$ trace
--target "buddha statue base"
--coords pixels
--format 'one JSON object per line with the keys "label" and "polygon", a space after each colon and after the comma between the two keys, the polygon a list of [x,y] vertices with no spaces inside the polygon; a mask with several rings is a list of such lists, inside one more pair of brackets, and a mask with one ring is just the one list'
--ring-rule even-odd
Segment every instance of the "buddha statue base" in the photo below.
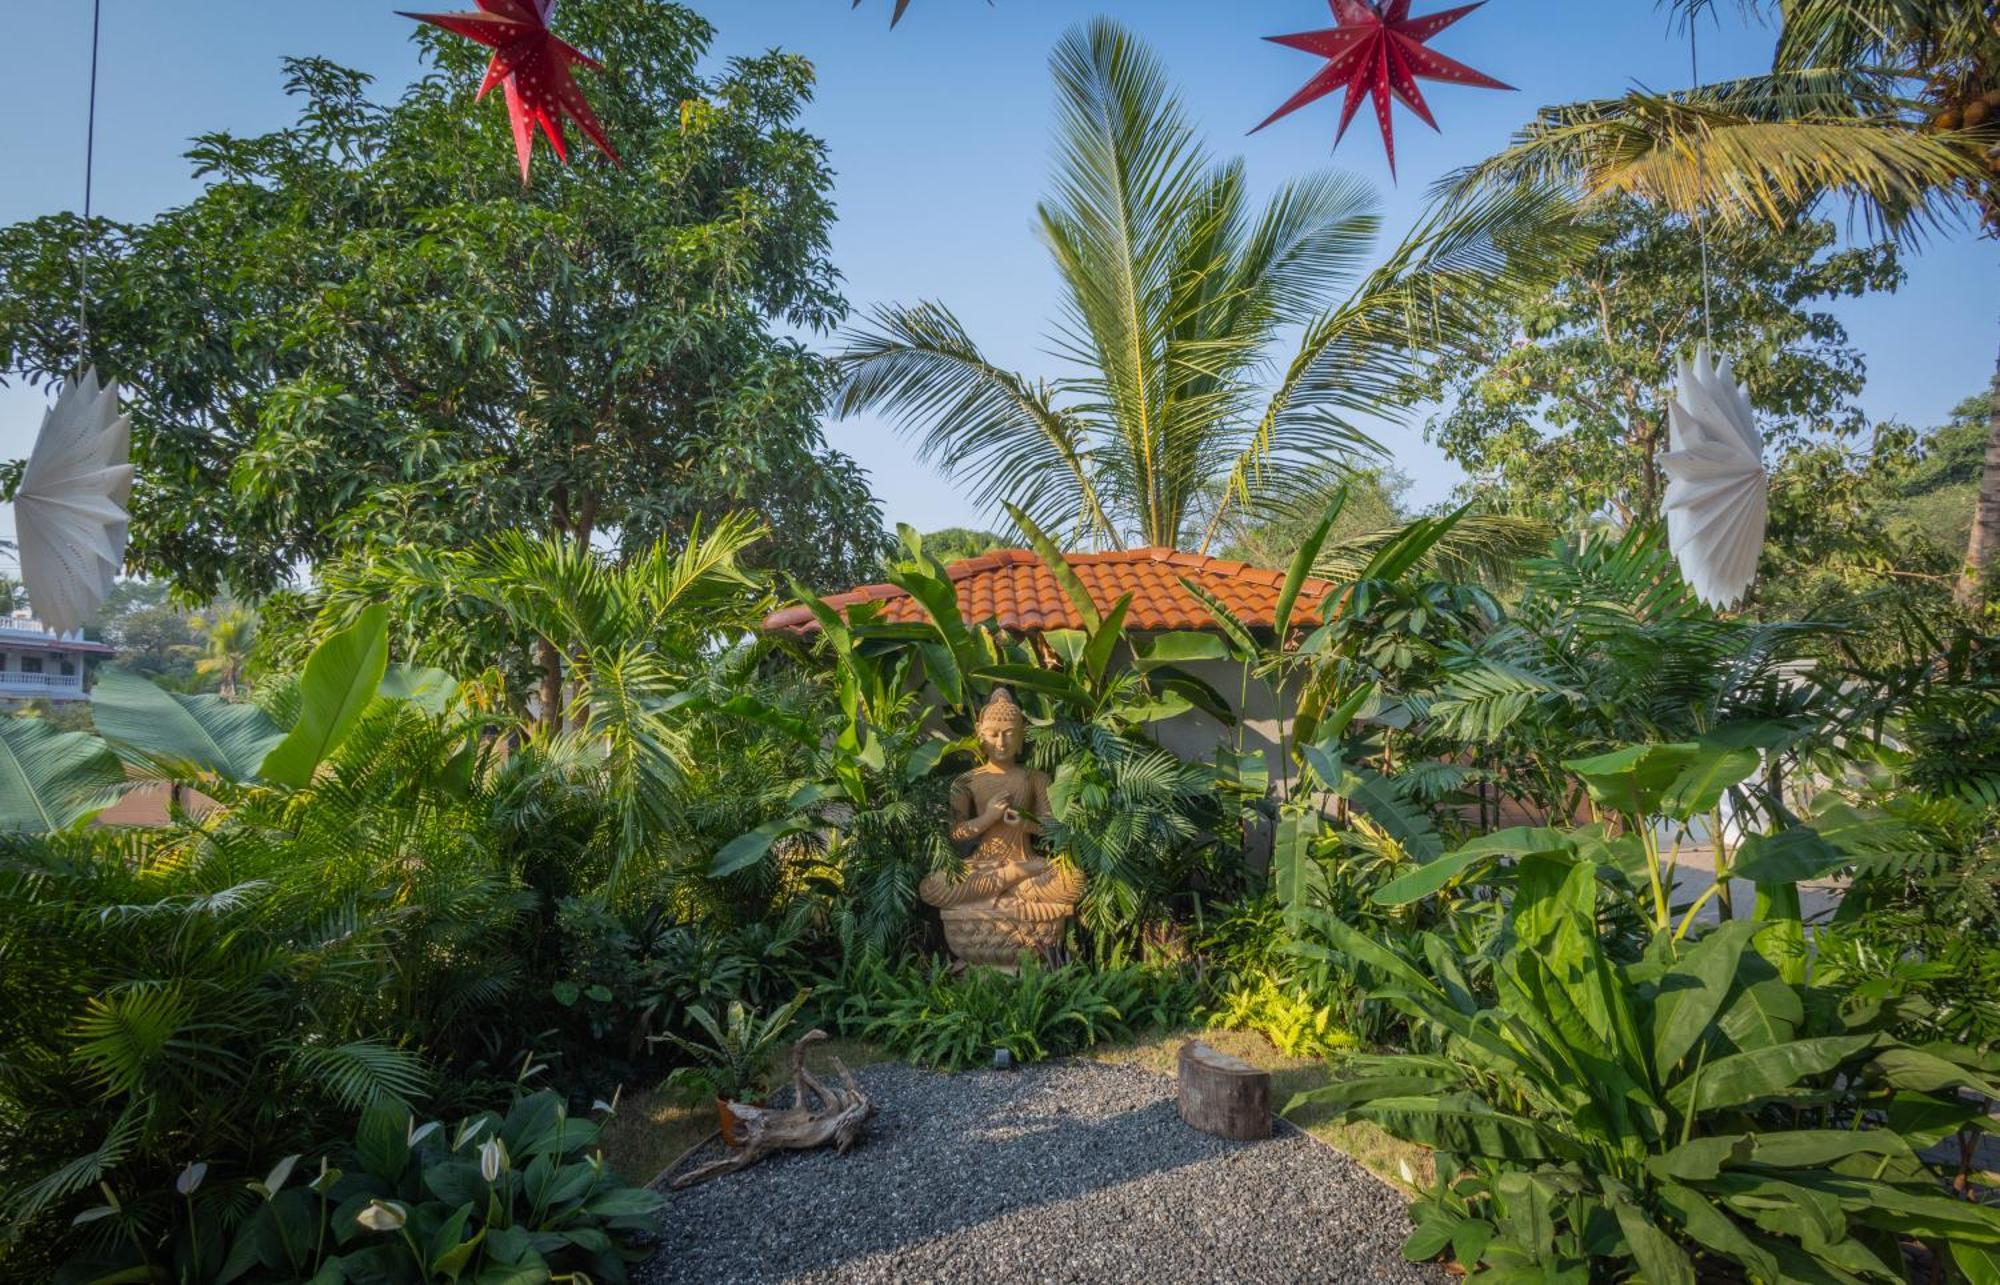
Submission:
{"label": "buddha statue base", "polygon": [[1060,947],[1082,887],[1082,878],[1073,872],[1051,868],[1041,881],[1041,889],[1051,900],[1011,904],[988,902],[950,906],[954,889],[941,881],[927,881],[921,893],[925,901],[938,907],[948,950],[957,959],[967,964],[1017,972],[1023,954],[1044,959]]}

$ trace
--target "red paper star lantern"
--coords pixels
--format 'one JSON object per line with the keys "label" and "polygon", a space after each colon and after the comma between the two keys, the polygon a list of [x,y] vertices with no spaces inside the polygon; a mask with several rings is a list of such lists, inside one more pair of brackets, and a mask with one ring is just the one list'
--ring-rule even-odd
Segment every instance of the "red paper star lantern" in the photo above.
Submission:
{"label": "red paper star lantern", "polygon": [[1392,95],[1434,129],[1438,127],[1416,83],[1421,78],[1506,90],[1514,88],[1425,47],[1424,42],[1480,6],[1485,0],[1414,19],[1408,15],[1412,0],[1389,0],[1380,8],[1369,0],[1328,0],[1339,27],[1267,39],[1328,59],[1327,66],[1256,129],[1260,130],[1304,106],[1345,87],[1346,97],[1336,140],[1337,147],[1365,94],[1372,94],[1392,176],[1396,170],[1390,100]]}
{"label": "red paper star lantern", "polygon": [[616,165],[620,161],[589,104],[571,76],[571,63],[602,71],[602,65],[552,34],[546,23],[555,0],[475,0],[482,12],[443,14],[401,13],[406,17],[435,25],[496,49],[478,96],[482,100],[496,84],[504,86],[524,185],[529,179],[535,129],[539,126],[561,161],[568,163],[563,117],[568,116]]}

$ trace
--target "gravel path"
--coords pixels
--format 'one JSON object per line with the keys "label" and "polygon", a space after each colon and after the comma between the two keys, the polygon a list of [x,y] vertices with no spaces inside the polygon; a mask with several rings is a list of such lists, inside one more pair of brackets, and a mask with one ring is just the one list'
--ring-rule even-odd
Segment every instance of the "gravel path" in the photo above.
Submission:
{"label": "gravel path", "polygon": [[1228,1282],[1441,1282],[1443,1273],[1403,1262],[1398,1249],[1410,1226],[1403,1199],[1347,1157],[1285,1124],[1270,1141],[1245,1144],[1217,1140],[1183,1125],[1175,1111],[1172,1080],[1132,1067],[1065,1061],[1019,1071],[940,1075],[893,1063],[863,1069],[857,1076],[881,1108],[861,1146],[844,1158],[824,1152],[783,1156],[669,1198],[659,1253],[635,1275],[644,1284],[768,1282],[1141,1282],[1164,1285]]}

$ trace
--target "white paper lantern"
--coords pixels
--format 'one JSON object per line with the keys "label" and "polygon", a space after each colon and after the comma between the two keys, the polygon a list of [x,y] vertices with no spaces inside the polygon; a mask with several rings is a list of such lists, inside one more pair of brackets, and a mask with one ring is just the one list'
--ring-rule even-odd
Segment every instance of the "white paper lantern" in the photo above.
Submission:
{"label": "white paper lantern", "polygon": [[1703,601],[1718,607],[1735,605],[1753,582],[1765,537],[1768,514],[1768,477],[1763,464],[1761,436],[1745,389],[1734,381],[1731,361],[1716,362],[1705,343],[1680,363],[1675,398],[1669,413],[1669,449],[1660,459],[1668,478],[1663,504],[1670,546],[1688,583]]}
{"label": "white paper lantern", "polygon": [[60,635],[82,628],[109,594],[122,566],[129,521],[127,505],[133,476],[129,458],[129,421],[119,413],[117,385],[99,386],[94,368],[65,388],[47,414],[16,492],[16,527],[22,578],[37,618]]}

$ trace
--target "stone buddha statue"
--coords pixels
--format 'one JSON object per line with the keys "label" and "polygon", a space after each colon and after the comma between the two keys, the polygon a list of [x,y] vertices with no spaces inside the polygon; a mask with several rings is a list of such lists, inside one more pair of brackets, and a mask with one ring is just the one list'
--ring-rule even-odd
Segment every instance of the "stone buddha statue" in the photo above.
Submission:
{"label": "stone buddha statue", "polygon": [[1020,764],[1025,745],[1026,719],[1009,692],[998,688],[980,714],[976,730],[986,763],[955,781],[951,796],[951,842],[966,864],[962,878],[934,872],[921,883],[918,893],[926,903],[939,908],[951,953],[968,964],[1014,969],[1022,952],[1038,953],[1055,947],[1084,890],[1084,877],[1069,865],[1052,862],[1035,852],[1034,837],[1041,833],[1041,819],[1050,815],[1048,775]]}

